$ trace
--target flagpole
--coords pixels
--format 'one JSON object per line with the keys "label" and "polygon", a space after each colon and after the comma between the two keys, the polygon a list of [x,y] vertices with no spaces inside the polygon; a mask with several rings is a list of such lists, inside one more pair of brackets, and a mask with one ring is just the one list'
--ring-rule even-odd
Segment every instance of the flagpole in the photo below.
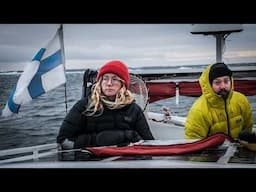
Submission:
{"label": "flagpole", "polygon": [[[66,71],[65,67],[66,69],[65,62],[65,56],[64,43],[63,28],[63,24],[60,24],[60,26],[58,30],[59,34],[61,48],[62,56],[62,61],[64,69],[65,74],[66,76]],[[65,103],[66,115],[67,113],[67,107],[68,109],[67,104],[67,92],[66,83],[67,85],[66,81],[64,85],[65,91]]]}

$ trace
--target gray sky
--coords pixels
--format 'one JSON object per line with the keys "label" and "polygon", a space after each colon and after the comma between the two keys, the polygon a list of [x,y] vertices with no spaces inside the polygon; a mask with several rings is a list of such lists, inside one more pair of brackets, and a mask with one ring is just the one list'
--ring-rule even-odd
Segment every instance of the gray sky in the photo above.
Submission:
{"label": "gray sky", "polygon": [[[156,66],[169,66],[186,65],[207,64],[215,62],[216,58],[216,42],[213,36],[194,35],[190,33],[192,29],[192,24],[64,24],[64,41],[66,61],[66,69],[83,69],[89,67],[93,67],[97,68],[110,60],[116,59],[121,60],[126,63],[129,67]],[[22,70],[26,63],[30,62],[39,49],[45,45],[53,36],[58,28],[58,24],[0,24],[0,71],[18,70]],[[243,31],[239,33],[233,33],[227,37],[223,59],[227,63],[252,62],[256,62],[256,24],[243,24]]]}

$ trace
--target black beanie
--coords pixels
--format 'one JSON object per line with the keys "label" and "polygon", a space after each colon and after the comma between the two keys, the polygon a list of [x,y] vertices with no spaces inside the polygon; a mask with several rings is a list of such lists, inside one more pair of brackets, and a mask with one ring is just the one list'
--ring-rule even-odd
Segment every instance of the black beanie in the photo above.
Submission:
{"label": "black beanie", "polygon": [[228,76],[231,77],[232,75],[232,71],[228,68],[226,64],[222,63],[216,63],[212,65],[209,73],[209,79],[211,86],[213,81],[216,78],[224,76]]}

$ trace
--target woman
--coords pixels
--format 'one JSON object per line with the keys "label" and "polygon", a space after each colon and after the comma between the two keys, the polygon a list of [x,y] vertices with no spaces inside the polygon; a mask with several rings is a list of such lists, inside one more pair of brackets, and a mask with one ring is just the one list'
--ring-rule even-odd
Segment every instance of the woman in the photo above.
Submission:
{"label": "woman", "polygon": [[81,148],[88,146],[126,145],[141,140],[150,140],[154,139],[150,130],[146,119],[140,106],[135,103],[134,97],[129,90],[130,78],[127,66],[120,61],[110,61],[101,67],[97,75],[96,82],[93,87],[92,93],[89,98],[83,98],[75,104],[65,118],[61,126],[57,139],[57,143],[60,143],[63,149]]}

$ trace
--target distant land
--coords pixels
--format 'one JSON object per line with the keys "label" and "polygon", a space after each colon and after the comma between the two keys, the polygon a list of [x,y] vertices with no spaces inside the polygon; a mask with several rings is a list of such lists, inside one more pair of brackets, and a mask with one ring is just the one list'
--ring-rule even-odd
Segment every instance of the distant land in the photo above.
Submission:
{"label": "distant land", "polygon": [[[208,65],[204,65],[201,64],[197,65],[192,65],[172,66],[154,66],[134,67],[129,67],[129,71],[132,73],[137,74],[153,74],[176,73],[181,73],[202,72],[202,70]],[[252,63],[237,63],[227,64],[231,69],[231,70],[239,72],[240,71],[255,71],[256,73],[256,62]],[[22,70],[17,70],[19,71],[0,71],[0,74],[19,74],[23,72]],[[81,72],[85,71],[85,69],[66,69],[66,72]]]}

